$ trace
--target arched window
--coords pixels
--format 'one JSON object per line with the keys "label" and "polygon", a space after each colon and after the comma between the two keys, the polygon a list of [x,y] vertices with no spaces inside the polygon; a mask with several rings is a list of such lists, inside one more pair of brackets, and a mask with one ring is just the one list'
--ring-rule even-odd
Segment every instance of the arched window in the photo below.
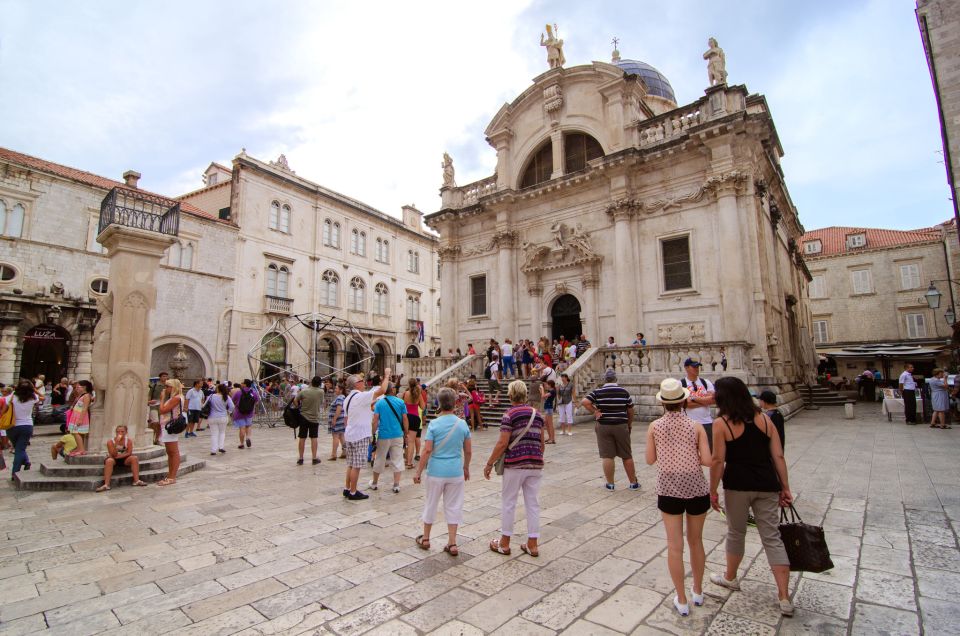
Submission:
{"label": "arched window", "polygon": [[385,263],[389,263],[389,243],[386,239],[376,238],[375,253],[375,258],[378,262]]}
{"label": "arched window", "polygon": [[359,233],[357,254],[360,256],[366,256],[366,233],[362,231]]}
{"label": "arched window", "polygon": [[268,221],[268,227],[275,230],[279,228],[280,205],[278,201],[273,201],[271,204]]}
{"label": "arched window", "polygon": [[289,269],[285,266],[279,266],[272,263],[267,267],[266,286],[266,295],[281,298],[288,298],[289,274]]}
{"label": "arched window", "polygon": [[279,230],[285,233],[289,233],[290,229],[290,224],[291,210],[290,206],[285,204],[281,209],[279,223]]}
{"label": "arched window", "polygon": [[340,247],[341,226],[338,222],[334,222],[332,226],[331,234],[331,238],[330,245],[335,248],[339,249]]}
{"label": "arched window", "polygon": [[323,245],[327,246],[331,246],[331,235],[332,223],[330,219],[326,219],[323,224],[322,233],[322,241]]}
{"label": "arched window", "polygon": [[355,311],[365,311],[365,285],[363,280],[359,277],[354,277],[350,283],[349,298],[348,309]]}
{"label": "arched window", "polygon": [[15,267],[11,265],[4,263],[0,263],[0,282],[6,283],[11,281],[15,279],[18,273]]}
{"label": "arched window", "polygon": [[387,286],[381,282],[375,286],[374,295],[374,313],[383,316],[389,315],[389,294]]}
{"label": "arched window", "polygon": [[186,243],[175,242],[170,247],[168,251],[168,265],[179,268],[186,269],[192,269],[193,259],[193,244],[188,242]]}
{"label": "arched window", "polygon": [[192,243],[188,243],[181,249],[180,267],[184,269],[192,269],[193,262],[194,248]]}
{"label": "arched window", "polygon": [[527,188],[549,180],[553,171],[553,158],[552,141],[549,140],[537,150],[529,161],[522,174],[520,184],[520,188]]}
{"label": "arched window", "polygon": [[410,320],[420,320],[420,296],[417,294],[409,294],[407,298],[407,318]]}
{"label": "arched window", "polygon": [[24,219],[25,207],[19,203],[9,205],[0,199],[0,233],[4,236],[17,238],[21,236]]}
{"label": "arched window", "polygon": [[435,324],[436,328],[439,328],[441,321],[441,303],[439,298],[436,303],[435,314]]}
{"label": "arched window", "polygon": [[326,270],[322,276],[320,290],[320,304],[330,306],[337,306],[339,277],[333,270]]}
{"label": "arched window", "polygon": [[419,274],[419,252],[414,250],[408,250],[408,271],[412,273]]}
{"label": "arched window", "polygon": [[599,143],[592,136],[581,133],[574,132],[564,134],[565,173],[572,173],[583,169],[587,167],[587,162],[597,158],[603,156],[603,150]]}
{"label": "arched window", "polygon": [[350,254],[358,254],[359,246],[359,237],[360,233],[358,229],[353,229],[351,233],[350,242]]}

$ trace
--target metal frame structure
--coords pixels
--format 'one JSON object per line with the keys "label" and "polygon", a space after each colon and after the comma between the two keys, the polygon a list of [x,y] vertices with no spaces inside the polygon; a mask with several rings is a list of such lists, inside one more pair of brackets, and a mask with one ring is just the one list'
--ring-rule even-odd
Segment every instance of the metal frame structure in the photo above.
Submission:
{"label": "metal frame structure", "polygon": [[[331,314],[313,312],[292,315],[275,320],[264,332],[247,354],[247,360],[251,375],[258,387],[261,382],[279,380],[291,376],[308,381],[317,375],[325,379],[343,373],[348,369],[333,366],[317,358],[317,348],[321,333],[338,334],[343,337],[345,350],[353,343],[360,355],[359,359],[351,364],[351,369],[361,367],[366,362],[375,358],[375,352],[351,322]],[[283,338],[288,347],[288,359],[290,358],[289,349],[295,347],[305,354],[305,362],[287,367],[280,367],[262,357],[267,346],[278,338]],[[259,403],[260,407],[258,415],[262,425],[273,427],[282,419],[284,400],[271,395],[263,395]]]}

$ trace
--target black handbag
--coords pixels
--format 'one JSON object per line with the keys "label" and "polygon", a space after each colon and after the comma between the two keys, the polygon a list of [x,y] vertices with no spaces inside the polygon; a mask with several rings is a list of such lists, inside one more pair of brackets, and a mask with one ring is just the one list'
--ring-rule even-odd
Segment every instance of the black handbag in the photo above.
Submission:
{"label": "black handbag", "polygon": [[165,426],[166,432],[171,435],[178,435],[187,429],[187,416],[183,413],[182,406],[182,400],[181,402],[179,416],[169,421]]}
{"label": "black handbag", "polygon": [[289,427],[295,429],[299,427],[301,423],[301,412],[300,408],[293,406],[294,400],[290,400],[283,409],[283,419],[285,424]]}
{"label": "black handbag", "polygon": [[790,513],[789,519],[785,508],[781,508],[781,517],[779,527],[779,531],[789,559],[791,571],[796,571],[818,573],[834,568],[825,538],[823,527],[805,524],[791,503],[789,507]]}

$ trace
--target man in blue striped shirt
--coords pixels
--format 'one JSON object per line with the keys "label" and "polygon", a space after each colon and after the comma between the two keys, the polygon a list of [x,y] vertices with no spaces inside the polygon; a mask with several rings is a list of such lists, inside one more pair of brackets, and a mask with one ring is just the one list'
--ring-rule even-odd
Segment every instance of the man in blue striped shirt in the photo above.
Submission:
{"label": "man in blue striped shirt", "polygon": [[582,401],[582,406],[594,415],[597,422],[595,426],[599,453],[606,482],[605,489],[614,490],[615,458],[620,457],[629,480],[631,490],[639,490],[640,486],[637,480],[630,439],[633,417],[633,402],[629,393],[617,384],[616,372],[612,369],[607,369],[604,376],[604,385],[590,392]]}

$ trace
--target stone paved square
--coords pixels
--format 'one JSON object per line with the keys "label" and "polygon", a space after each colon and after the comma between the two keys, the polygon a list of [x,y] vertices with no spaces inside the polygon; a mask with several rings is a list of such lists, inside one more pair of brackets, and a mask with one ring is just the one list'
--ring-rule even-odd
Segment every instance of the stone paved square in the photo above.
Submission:
{"label": "stone paved square", "polygon": [[[798,509],[807,523],[824,524],[837,568],[827,573],[793,575],[790,588],[798,612],[792,620],[779,618],[769,572],[756,536],[748,536],[744,591],[731,593],[706,584],[707,604],[684,619],[673,612],[662,525],[655,507],[654,467],[641,466],[642,492],[628,492],[622,470],[614,493],[603,490],[592,431],[587,426],[549,446],[542,490],[543,528],[540,558],[496,555],[485,548],[499,528],[499,480],[476,479],[497,435],[493,430],[474,435],[473,479],[467,484],[460,558],[441,553],[442,538],[427,552],[414,546],[424,494],[407,470],[400,494],[380,490],[364,503],[342,499],[343,461],[298,467],[289,429],[255,429],[252,450],[230,450],[169,488],[115,488],[104,494],[80,492],[17,492],[6,480],[0,489],[0,634],[27,634],[45,630],[74,634],[612,634],[795,634],[960,633],[960,550],[957,543],[960,430],[944,431],[888,421],[862,403],[854,420],[845,420],[837,408],[803,412],[788,422],[786,453]],[[724,521],[712,512],[704,529],[709,571],[723,562]],[[181,444],[187,455],[204,455],[208,442],[204,434]],[[41,458],[55,438],[37,437],[29,450]],[[635,455],[642,459],[645,424],[633,433]],[[521,508],[517,529],[524,530]]]}

